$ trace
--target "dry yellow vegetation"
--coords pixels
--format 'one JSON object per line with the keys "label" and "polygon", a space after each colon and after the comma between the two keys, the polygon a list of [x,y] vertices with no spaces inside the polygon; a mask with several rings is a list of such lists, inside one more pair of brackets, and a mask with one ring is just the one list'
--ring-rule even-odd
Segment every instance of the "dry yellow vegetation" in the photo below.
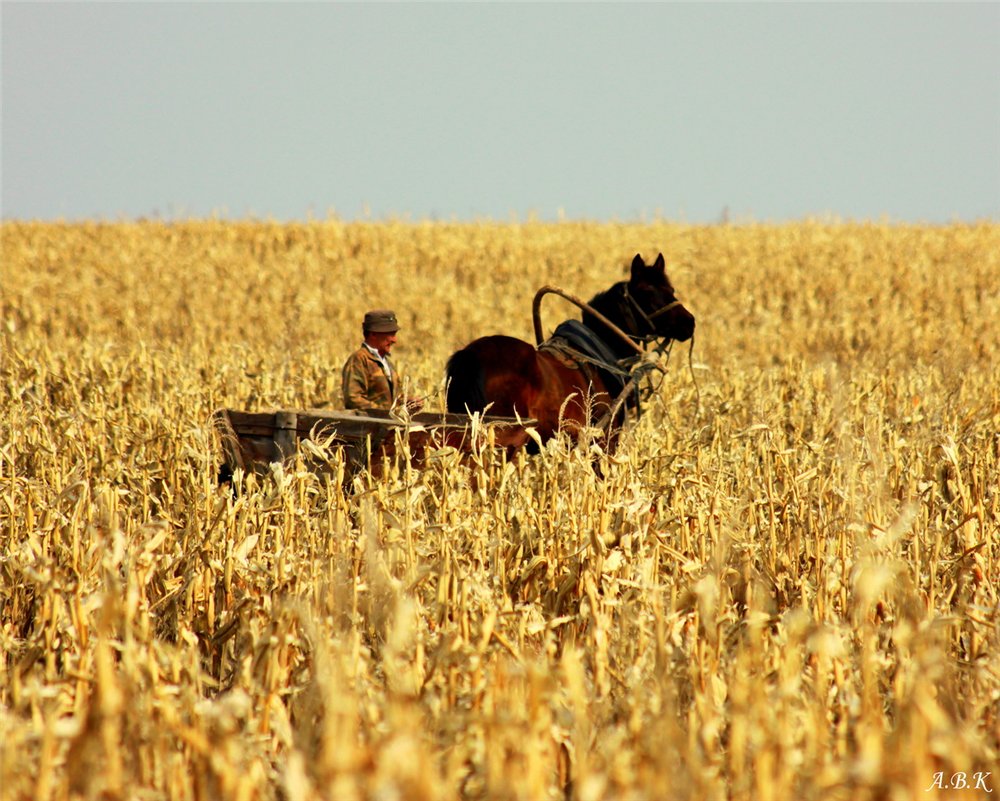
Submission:
{"label": "dry yellow vegetation", "polygon": [[[806,222],[785,225],[344,223],[334,220],[295,224],[217,221],[59,224],[3,223],[0,303],[0,799],[755,799],[983,798],[1000,786],[1000,225],[929,226]],[[679,296],[699,319],[693,356],[675,347],[665,380],[597,479],[587,454],[556,440],[541,456],[509,462],[489,452],[465,465],[444,453],[421,473],[402,467],[345,495],[335,480],[290,465],[233,493],[215,486],[219,450],[208,419],[216,408],[338,406],[340,364],[357,342],[362,311],[391,305],[403,325],[395,356],[422,392],[440,393],[447,355],[476,336],[503,331],[532,341],[530,301],[539,285],[554,284],[585,298],[622,277],[632,256],[663,252]],[[544,308],[548,328],[576,311],[553,302]]]}

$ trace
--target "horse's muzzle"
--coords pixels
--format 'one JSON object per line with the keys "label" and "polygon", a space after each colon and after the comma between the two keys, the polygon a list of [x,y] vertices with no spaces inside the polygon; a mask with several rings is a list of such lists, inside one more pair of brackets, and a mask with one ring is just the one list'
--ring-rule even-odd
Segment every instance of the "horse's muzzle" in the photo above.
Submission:
{"label": "horse's muzzle", "polygon": [[693,336],[695,327],[695,317],[686,309],[682,307],[678,307],[670,317],[668,327],[667,336],[672,339],[683,342],[688,340]]}

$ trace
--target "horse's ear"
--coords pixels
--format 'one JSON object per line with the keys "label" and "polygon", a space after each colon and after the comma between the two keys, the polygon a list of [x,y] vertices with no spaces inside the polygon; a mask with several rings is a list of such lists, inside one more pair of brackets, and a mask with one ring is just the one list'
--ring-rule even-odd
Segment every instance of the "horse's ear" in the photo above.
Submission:
{"label": "horse's ear", "polygon": [[646,266],[640,254],[637,253],[632,262],[631,267],[631,280],[638,280],[641,273],[645,270]]}
{"label": "horse's ear", "polygon": [[661,252],[652,266],[652,268],[660,272],[665,272],[665,261]]}

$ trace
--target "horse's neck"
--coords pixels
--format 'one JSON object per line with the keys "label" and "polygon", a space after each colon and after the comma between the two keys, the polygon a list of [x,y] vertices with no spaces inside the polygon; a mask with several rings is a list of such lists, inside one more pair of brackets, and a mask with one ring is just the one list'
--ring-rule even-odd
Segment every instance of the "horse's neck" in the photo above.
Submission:
{"label": "horse's neck", "polygon": [[[635,323],[625,295],[626,282],[621,282],[594,297],[588,304],[602,314],[626,334],[635,334]],[[625,343],[621,336],[607,327],[604,323],[585,311],[583,315],[583,323],[597,335],[616,355],[620,359],[634,354],[636,352]]]}

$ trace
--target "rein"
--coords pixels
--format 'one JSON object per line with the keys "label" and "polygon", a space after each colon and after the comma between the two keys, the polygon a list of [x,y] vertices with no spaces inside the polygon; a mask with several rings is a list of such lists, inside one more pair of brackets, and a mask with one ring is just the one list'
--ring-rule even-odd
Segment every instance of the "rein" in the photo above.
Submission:
{"label": "rein", "polygon": [[[639,380],[655,369],[665,376],[666,372],[665,367],[653,362],[646,362],[632,373],[632,378],[620,394],[614,405],[596,424],[598,431],[608,428],[621,409],[626,397]],[[694,336],[692,333],[689,350],[689,369],[696,393],[698,410],[701,410],[701,398],[693,363]],[[636,386],[637,397],[641,393],[640,402],[648,398],[658,390],[659,386],[653,387],[651,379],[643,392]],[[655,348],[654,352],[661,352],[666,351],[668,361],[672,347],[672,342],[664,346]]]}

